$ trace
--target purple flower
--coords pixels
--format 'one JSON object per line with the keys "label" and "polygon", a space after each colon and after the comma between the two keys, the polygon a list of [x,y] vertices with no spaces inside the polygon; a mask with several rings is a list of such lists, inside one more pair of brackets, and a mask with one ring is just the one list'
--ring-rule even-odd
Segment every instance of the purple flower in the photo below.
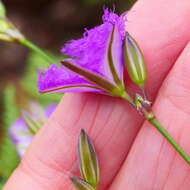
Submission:
{"label": "purple flower", "polygon": [[15,144],[17,150],[20,157],[22,158],[27,148],[31,142],[35,134],[42,126],[45,121],[55,109],[55,105],[53,104],[49,106],[43,111],[39,105],[35,103],[33,103],[30,105],[32,112],[25,111],[27,110],[23,111],[22,110],[21,117],[16,120],[9,129],[9,134],[13,143]]}
{"label": "purple flower", "polygon": [[103,24],[92,29],[85,31],[83,38],[76,40],[72,40],[64,45],[61,52],[70,57],[70,58],[62,60],[62,65],[58,66],[55,64],[51,65],[47,71],[41,70],[39,73],[39,90],[41,93],[52,92],[94,92],[106,94],[114,96],[121,96],[126,95],[123,79],[124,60],[123,59],[123,42],[125,37],[125,33],[124,20],[123,16],[119,16],[105,8],[103,18]]}

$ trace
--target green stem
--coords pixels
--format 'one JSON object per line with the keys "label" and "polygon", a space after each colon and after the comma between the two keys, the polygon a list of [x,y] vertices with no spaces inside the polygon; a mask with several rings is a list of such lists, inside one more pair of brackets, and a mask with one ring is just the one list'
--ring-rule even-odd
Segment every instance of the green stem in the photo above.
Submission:
{"label": "green stem", "polygon": [[190,158],[184,151],[175,141],[170,135],[161,125],[156,119],[150,119],[149,122],[162,134],[173,147],[182,157],[190,166]]}
{"label": "green stem", "polygon": [[48,55],[45,51],[38,47],[30,41],[25,38],[21,40],[20,39],[19,43],[24,46],[35,52],[45,59],[47,61],[50,63],[54,63],[55,61],[52,57]]}
{"label": "green stem", "polygon": [[121,95],[119,96],[126,100],[132,105],[135,106],[135,105],[133,101],[133,99],[126,91],[122,91]]}
{"label": "green stem", "polygon": [[[155,117],[153,112],[145,110],[147,109],[143,107],[141,103],[141,107],[138,107],[141,108],[139,111],[144,115],[145,119],[157,129],[163,137],[167,138],[166,139],[173,147],[181,156],[187,163],[188,164],[190,165],[190,158],[185,152],[177,143],[164,128],[157,120]],[[121,97],[128,101],[138,110],[138,108],[137,105],[138,104],[132,103],[131,102],[131,98],[129,99],[128,95],[125,94]]]}

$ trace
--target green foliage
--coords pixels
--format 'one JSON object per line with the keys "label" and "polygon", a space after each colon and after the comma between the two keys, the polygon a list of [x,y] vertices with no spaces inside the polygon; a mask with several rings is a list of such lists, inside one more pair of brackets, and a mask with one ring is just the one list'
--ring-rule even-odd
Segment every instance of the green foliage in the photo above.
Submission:
{"label": "green foliage", "polygon": [[13,85],[10,85],[6,87],[4,91],[4,106],[3,104],[4,109],[3,118],[4,122],[3,120],[4,129],[7,130],[8,128],[12,123],[18,116],[18,112],[17,108],[15,104],[14,97],[15,89]]}
{"label": "green foliage", "polygon": [[0,177],[0,189],[2,189],[4,184],[5,184],[6,180],[4,179],[6,178]]}
{"label": "green foliage", "polygon": [[16,150],[14,146],[11,142],[8,137],[6,138],[4,138],[3,142],[0,148],[0,176],[6,178],[8,178],[11,174],[13,171],[17,166],[19,162],[19,158],[17,154]]}
{"label": "green foliage", "polygon": [[[8,130],[11,125],[16,119],[19,115],[18,110],[15,103],[15,88],[14,84],[10,84],[10,85],[6,87],[3,93],[3,124],[2,128],[4,129],[4,133],[3,140],[1,140],[0,149],[0,190],[3,185],[6,179],[10,176],[13,171],[18,165],[19,161],[19,157],[18,155],[15,147],[10,140],[9,136],[8,135]],[[33,98],[37,100],[42,106],[46,106],[51,103],[58,103],[62,96],[63,95],[57,94],[53,95],[49,94],[39,94],[37,87],[37,71],[40,67],[41,68],[43,69],[48,67],[49,66],[46,61],[45,61],[35,53],[31,53],[28,58],[27,63],[26,71],[24,76],[21,80],[20,83],[24,90],[26,90],[29,95]]]}
{"label": "green foliage", "polygon": [[16,168],[19,162],[19,158],[17,154],[16,150],[14,146],[9,139],[8,134],[8,128],[17,117],[18,115],[16,107],[14,101],[14,90],[13,86],[10,86],[6,88],[3,94],[4,96],[4,102],[3,106],[4,110],[3,115],[3,122],[4,136],[1,142],[0,147],[0,177],[3,177],[3,179],[7,178],[11,175],[12,171]]}

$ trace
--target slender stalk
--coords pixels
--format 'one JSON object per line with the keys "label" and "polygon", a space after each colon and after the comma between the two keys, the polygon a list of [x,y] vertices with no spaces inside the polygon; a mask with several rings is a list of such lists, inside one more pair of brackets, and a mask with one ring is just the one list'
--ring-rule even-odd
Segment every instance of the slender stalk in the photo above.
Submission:
{"label": "slender stalk", "polygon": [[149,122],[162,134],[173,147],[181,156],[190,166],[190,158],[184,151],[175,141],[170,135],[163,127],[156,119],[150,119]]}
{"label": "slender stalk", "polygon": [[123,93],[121,95],[122,98],[126,100],[132,105],[135,107],[137,105],[135,105],[132,97],[125,91],[123,91]]}
{"label": "slender stalk", "polygon": [[142,106],[142,103],[140,108],[139,110],[137,106],[137,105],[133,103],[130,102],[129,99],[128,95],[124,95],[124,96],[121,97],[126,100],[132,104],[143,116],[144,114],[144,118],[158,130],[163,137],[165,137],[165,138],[179,154],[186,162],[186,163],[190,165],[190,158],[185,152],[180,145],[178,145],[176,141],[172,138],[165,128],[159,123],[155,117],[153,112],[151,110],[150,112],[151,108],[148,109],[150,109],[148,112],[147,109]]}
{"label": "slender stalk", "polygon": [[34,44],[30,41],[25,38],[21,40],[19,40],[19,42],[20,44],[26,47],[35,52],[45,59],[47,61],[50,63],[54,63],[56,61],[43,50]]}

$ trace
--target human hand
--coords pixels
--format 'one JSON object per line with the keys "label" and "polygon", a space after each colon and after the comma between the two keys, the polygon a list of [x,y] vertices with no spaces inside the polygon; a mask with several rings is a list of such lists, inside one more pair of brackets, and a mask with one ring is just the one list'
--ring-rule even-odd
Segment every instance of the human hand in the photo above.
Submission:
{"label": "human hand", "polygon": [[[95,144],[100,163],[101,171],[101,179],[100,190],[108,189],[113,190],[123,189],[136,190],[175,190],[179,189],[183,190],[190,189],[190,168],[185,162],[156,130],[146,122],[144,124],[142,119],[133,108],[122,100],[102,95],[88,94],[66,94],[61,102],[46,124],[35,138],[25,157],[4,188],[4,190],[28,190],[32,189],[39,190],[47,190],[74,189],[69,180],[69,176],[78,176],[78,169],[76,147],[78,137],[81,128],[84,128]],[[148,69],[148,78],[147,85],[148,93],[154,102],[153,109],[158,119],[167,129],[176,140],[185,150],[189,155],[190,133],[190,129],[188,126],[189,118],[190,70],[189,62],[190,56],[190,46],[188,43],[190,36],[189,28],[190,22],[190,4],[189,0],[183,0],[179,1],[175,0],[159,0],[155,1],[147,0],[139,0],[133,8],[128,14],[128,18],[127,29],[130,33],[138,42],[144,54]],[[180,53],[184,49],[177,61],[176,60]],[[133,85],[128,84],[129,87]]]}

